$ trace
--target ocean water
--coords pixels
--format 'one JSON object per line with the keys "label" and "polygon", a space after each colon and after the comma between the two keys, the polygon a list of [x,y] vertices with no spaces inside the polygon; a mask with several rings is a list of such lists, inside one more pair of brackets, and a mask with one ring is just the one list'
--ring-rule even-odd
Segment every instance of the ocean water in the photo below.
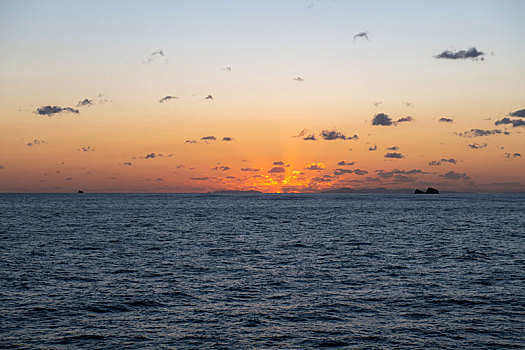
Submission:
{"label": "ocean water", "polygon": [[480,349],[525,348],[525,195],[477,195],[455,194],[429,195],[302,195],[60,194],[0,194],[0,348],[177,349]]}

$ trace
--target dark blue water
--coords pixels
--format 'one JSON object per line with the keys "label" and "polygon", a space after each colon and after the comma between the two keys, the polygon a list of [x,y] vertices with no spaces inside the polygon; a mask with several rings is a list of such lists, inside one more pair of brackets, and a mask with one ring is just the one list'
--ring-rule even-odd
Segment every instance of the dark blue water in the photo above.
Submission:
{"label": "dark blue water", "polygon": [[291,349],[328,348],[373,349],[490,349],[525,348],[525,195],[175,195],[85,194],[81,195],[0,194],[0,348],[94,348],[255,349],[262,348]]}

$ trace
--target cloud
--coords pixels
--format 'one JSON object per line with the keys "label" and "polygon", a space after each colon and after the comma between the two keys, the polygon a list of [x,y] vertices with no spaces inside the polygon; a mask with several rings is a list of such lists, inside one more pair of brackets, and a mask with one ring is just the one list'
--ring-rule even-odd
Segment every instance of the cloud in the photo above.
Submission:
{"label": "cloud", "polygon": [[214,99],[212,95],[208,95],[203,99],[208,100],[213,100]]}
{"label": "cloud", "polygon": [[124,163],[123,164],[123,165],[128,166],[132,166],[132,163],[130,162],[126,162]]}
{"label": "cloud", "polygon": [[230,72],[232,69],[232,67],[231,66],[227,66],[227,67],[222,68],[222,70]]}
{"label": "cloud", "polygon": [[285,171],[285,169],[281,167],[274,167],[267,172],[269,173],[284,173]]}
{"label": "cloud", "polygon": [[452,158],[449,159],[443,158],[439,161],[435,161],[435,160],[428,163],[431,166],[437,166],[442,164],[442,162],[445,163],[447,162],[453,164],[457,164],[457,160],[456,160]]}
{"label": "cloud", "polygon": [[[165,54],[163,50],[161,49],[158,50],[150,54],[146,59],[147,60],[143,62],[146,64],[148,64],[150,63],[157,57],[165,57]],[[167,61],[166,62],[167,64]]]}
{"label": "cloud", "polygon": [[453,119],[445,117],[441,117],[439,120],[439,122],[449,123],[453,123],[454,121]]}
{"label": "cloud", "polygon": [[366,31],[362,32],[360,32],[354,35],[353,38],[354,41],[359,38],[366,38],[367,41],[370,41],[368,36],[368,32]]}
{"label": "cloud", "polygon": [[65,112],[79,114],[79,110],[69,107],[64,107],[54,106],[46,105],[48,106],[44,106],[37,108],[38,109],[34,112],[40,115],[46,115],[49,117],[53,116],[53,115]]}
{"label": "cloud", "polygon": [[179,98],[178,96],[174,96],[168,95],[164,97],[159,100],[159,103],[162,103],[172,100],[180,99]]}
{"label": "cloud", "polygon": [[511,120],[510,118],[506,117],[504,118],[496,121],[495,124],[496,125],[501,125],[512,124],[513,127],[525,126],[525,121],[520,119],[515,119]]}
{"label": "cloud", "polygon": [[304,169],[307,170],[318,170],[316,171],[324,170],[326,168],[325,164],[321,163],[311,163],[311,164],[305,167]]}
{"label": "cloud", "polygon": [[231,167],[225,166],[217,166],[213,168],[212,169],[212,170],[217,171],[227,171],[231,169]]}
{"label": "cloud", "polygon": [[355,164],[355,162],[345,162],[344,160],[339,162],[336,164],[339,166],[350,166]]}
{"label": "cloud", "polygon": [[377,149],[377,145],[372,146],[374,147],[370,147],[369,146],[368,151],[376,151]]}
{"label": "cloud", "polygon": [[208,140],[212,140],[212,141],[216,140],[216,137],[214,136],[204,136],[206,137],[202,137],[201,140],[208,141]]}
{"label": "cloud", "polygon": [[397,175],[408,175],[425,174],[429,174],[419,169],[405,170],[401,170],[395,169],[391,171],[387,172],[381,169],[380,170],[376,170],[377,175],[381,178],[386,179],[391,178]]}
{"label": "cloud", "polygon": [[377,107],[383,103],[382,101],[374,101],[373,103],[375,107]]}
{"label": "cloud", "polygon": [[44,140],[40,140],[34,139],[33,141],[26,144],[26,146],[29,146],[30,147],[34,145],[41,145],[46,144],[48,143]]}
{"label": "cloud", "polygon": [[232,141],[235,139],[231,137],[223,137],[222,141],[228,141],[226,142]]}
{"label": "cloud", "polygon": [[[454,60],[459,59],[476,59],[480,56],[482,56],[485,54],[483,52],[479,51],[474,47],[473,47],[466,50],[452,51],[447,50],[435,56],[434,57],[438,59],[450,59]],[[483,60],[483,57],[480,59]]]}
{"label": "cloud", "polygon": [[327,130],[323,130],[320,135],[324,140],[335,140],[339,139],[346,140],[357,140],[359,139],[358,135],[354,135],[349,137],[346,136],[342,133],[334,130],[332,131]]}
{"label": "cloud", "polygon": [[404,158],[404,155],[400,154],[402,153],[393,152],[389,152],[384,155],[385,158],[389,158],[398,159]]}
{"label": "cloud", "polygon": [[383,113],[379,113],[374,116],[372,121],[372,125],[381,126],[388,126],[393,125],[393,121],[392,120],[387,114]]}
{"label": "cloud", "polygon": [[146,159],[155,159],[153,158],[163,157],[163,154],[157,153],[153,153],[153,152],[148,154],[143,158]]}
{"label": "cloud", "polygon": [[523,156],[519,153],[512,153],[514,154],[509,153],[505,153],[505,157],[508,158],[520,158]]}
{"label": "cloud", "polygon": [[96,151],[89,146],[86,147],[82,147],[78,149],[77,148],[77,152],[89,152],[89,151],[93,152]]}
{"label": "cloud", "polygon": [[0,165],[0,170],[2,170],[6,168],[2,165]]}
{"label": "cloud", "polygon": [[522,110],[519,110],[509,113],[509,116],[516,117],[525,118],[525,109],[520,109]]}
{"label": "cloud", "polygon": [[337,168],[339,169],[335,169],[333,173],[336,176],[340,176],[345,174],[349,174],[353,173],[353,170],[347,169]]}
{"label": "cloud", "polygon": [[198,142],[195,140],[186,140],[185,143],[195,144]]}
{"label": "cloud", "polygon": [[272,165],[276,165],[281,166],[285,164],[283,161],[277,161],[272,163],[274,164]]}
{"label": "cloud", "polygon": [[303,140],[308,140],[306,141],[310,140],[313,141],[317,141],[317,140],[314,134],[311,134],[303,138]]}
{"label": "cloud", "polygon": [[311,179],[311,182],[330,182],[332,181],[332,177],[326,177],[330,175],[325,175],[322,177],[315,177]]}
{"label": "cloud", "polygon": [[397,121],[397,123],[406,122],[411,122],[416,120],[414,119],[410,116],[406,116],[406,117],[399,118]]}
{"label": "cloud", "polygon": [[87,98],[83,100],[82,100],[77,103],[77,107],[81,107],[94,105],[92,104],[94,103],[93,99],[89,99]]}
{"label": "cloud", "polygon": [[194,177],[189,179],[192,179],[190,180],[199,181],[205,181],[211,179],[208,177]]}
{"label": "cloud", "polygon": [[359,176],[368,174],[368,171],[360,169],[355,169],[354,172],[354,174],[359,175]]}
{"label": "cloud", "polygon": [[241,171],[246,172],[256,172],[260,171],[260,169],[254,168],[241,168]]}
{"label": "cloud", "polygon": [[481,149],[487,147],[487,144],[486,143],[480,144],[475,143],[473,144],[468,144],[468,148],[469,147],[472,149]]}
{"label": "cloud", "polygon": [[304,82],[305,80],[304,79],[300,77],[297,77],[295,78],[292,79],[299,82]]}
{"label": "cloud", "polygon": [[393,146],[391,147],[387,147],[387,151],[388,150],[394,151],[399,150],[399,147],[397,146]]}
{"label": "cloud", "polygon": [[446,173],[438,176],[450,180],[470,180],[470,177],[468,176],[464,173],[459,173],[452,171],[450,171]]}
{"label": "cloud", "polygon": [[481,137],[500,134],[509,135],[509,133],[508,132],[496,129],[491,130],[477,129],[471,129],[462,133],[454,133],[457,135],[461,137],[471,138],[476,137]]}

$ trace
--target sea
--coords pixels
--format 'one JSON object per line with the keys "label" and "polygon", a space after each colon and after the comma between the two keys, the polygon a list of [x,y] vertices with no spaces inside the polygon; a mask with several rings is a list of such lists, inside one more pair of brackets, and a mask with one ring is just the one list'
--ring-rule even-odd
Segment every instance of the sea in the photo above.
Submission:
{"label": "sea", "polygon": [[0,348],[29,349],[358,349],[525,349],[525,194],[451,194],[429,195],[389,194],[0,194]]}

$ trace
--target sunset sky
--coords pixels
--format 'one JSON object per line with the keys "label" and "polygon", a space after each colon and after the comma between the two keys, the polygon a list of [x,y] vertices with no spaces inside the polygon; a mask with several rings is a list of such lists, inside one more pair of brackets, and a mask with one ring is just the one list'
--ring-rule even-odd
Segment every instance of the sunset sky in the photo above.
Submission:
{"label": "sunset sky", "polygon": [[87,192],[204,192],[227,189],[273,192],[314,192],[342,187],[404,189],[435,187],[443,191],[501,192],[525,191],[525,1],[346,1],[340,0],[220,1],[0,1],[0,192],[71,192],[81,189]]}

